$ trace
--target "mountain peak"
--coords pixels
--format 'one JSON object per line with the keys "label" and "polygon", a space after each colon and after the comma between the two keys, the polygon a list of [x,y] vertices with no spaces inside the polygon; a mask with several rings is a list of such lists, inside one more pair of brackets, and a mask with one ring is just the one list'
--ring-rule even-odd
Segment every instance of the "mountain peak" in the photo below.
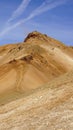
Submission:
{"label": "mountain peak", "polygon": [[43,34],[37,31],[32,31],[34,32],[29,33],[25,39],[24,42],[28,41],[30,38],[38,38],[39,39],[45,37],[43,36],[48,36],[45,34]]}
{"label": "mountain peak", "polygon": [[24,42],[28,43],[31,44],[29,43],[34,44],[47,44],[51,46],[63,48],[65,48],[65,45],[59,41],[51,37],[46,35],[47,34],[43,34],[37,31],[32,31],[34,32],[29,33],[25,39],[24,38]]}

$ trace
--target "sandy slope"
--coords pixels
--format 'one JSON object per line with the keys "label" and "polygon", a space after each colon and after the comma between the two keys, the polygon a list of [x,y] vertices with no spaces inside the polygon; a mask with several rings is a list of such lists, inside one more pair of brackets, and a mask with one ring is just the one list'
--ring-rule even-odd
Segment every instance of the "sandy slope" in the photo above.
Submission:
{"label": "sandy slope", "polygon": [[31,130],[49,130],[47,129],[54,130],[73,130],[73,123],[72,125],[73,119],[72,105],[73,101],[73,51],[72,47],[68,47],[63,44],[60,42],[47,36],[37,32],[34,32],[29,34],[25,40],[25,42],[16,44],[5,45],[0,47],[0,106],[1,104],[0,111],[0,130]]}
{"label": "sandy slope", "polygon": [[6,129],[6,130],[10,129],[11,130],[47,130],[49,129],[54,130],[72,130],[73,128],[73,72],[71,72],[64,75],[59,78],[55,78],[57,79],[55,80],[44,86],[43,86],[32,93],[32,95],[28,96],[28,97],[17,100],[6,105],[0,108],[0,129],[2,130]]}

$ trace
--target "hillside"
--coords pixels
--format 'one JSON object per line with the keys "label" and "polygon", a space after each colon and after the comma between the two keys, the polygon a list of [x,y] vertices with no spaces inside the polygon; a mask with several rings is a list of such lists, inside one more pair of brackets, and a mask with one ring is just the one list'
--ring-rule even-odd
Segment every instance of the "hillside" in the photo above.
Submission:
{"label": "hillside", "polygon": [[47,129],[54,130],[73,130],[73,111],[72,113],[73,93],[73,51],[72,47],[69,47],[58,41],[57,40],[35,31],[29,34],[28,35],[22,43],[13,44],[5,45],[0,47],[0,129],[3,130],[35,130],[49,130]]}
{"label": "hillside", "polygon": [[[27,95],[33,90],[55,78],[71,70],[73,66],[73,61],[72,57],[73,53],[63,44],[58,41],[51,38],[47,36],[37,32],[33,32],[29,34],[28,35],[23,43],[13,44],[2,46],[0,48],[0,87],[1,85],[0,94],[0,104],[2,104],[6,102],[11,102],[9,101],[14,100],[23,96],[23,95]],[[68,50],[68,55],[67,53]]]}
{"label": "hillside", "polygon": [[41,87],[32,93],[28,97],[17,100],[6,105],[0,108],[0,129],[5,130],[3,129],[10,130],[16,130],[14,129],[20,130],[18,129],[25,130],[49,130],[47,129],[56,130],[72,130],[73,128],[73,72],[68,72],[70,73],[65,74],[62,76],[58,78],[52,82]]}

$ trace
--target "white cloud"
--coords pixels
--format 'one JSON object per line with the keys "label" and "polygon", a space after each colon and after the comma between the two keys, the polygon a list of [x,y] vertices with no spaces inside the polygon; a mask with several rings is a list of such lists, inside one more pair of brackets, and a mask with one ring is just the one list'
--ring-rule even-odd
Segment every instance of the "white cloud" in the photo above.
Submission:
{"label": "white cloud", "polygon": [[48,1],[50,0],[46,0],[42,3],[43,4],[39,6],[30,16],[31,18],[35,17],[35,16],[47,11],[48,10],[50,10],[57,7],[58,6],[65,3],[67,0],[56,0]]}
{"label": "white cloud", "polygon": [[27,7],[31,0],[23,0],[22,2],[17,9],[13,12],[11,17],[9,18],[8,23],[20,16],[24,11]]}
{"label": "white cloud", "polygon": [[[37,16],[47,11],[57,7],[65,3],[66,2],[68,1],[66,0],[52,0],[48,1],[50,0],[45,0],[38,8],[37,6],[37,10],[36,8],[26,19],[23,19],[14,24],[13,25],[6,28],[1,32],[0,36],[3,36],[4,35],[11,30],[15,28],[23,23],[24,23],[33,18],[37,15]],[[19,13],[15,13],[13,14],[18,14]],[[20,11],[15,11],[18,12]],[[17,15],[13,15],[15,16]],[[22,5],[22,4],[21,3],[21,5]],[[19,10],[20,10],[20,9],[19,8]]]}
{"label": "white cloud", "polygon": [[28,18],[21,20],[14,24],[9,26],[3,30],[0,34],[0,37],[4,36],[6,33],[15,28],[23,23],[24,23],[30,19],[29,16]]}

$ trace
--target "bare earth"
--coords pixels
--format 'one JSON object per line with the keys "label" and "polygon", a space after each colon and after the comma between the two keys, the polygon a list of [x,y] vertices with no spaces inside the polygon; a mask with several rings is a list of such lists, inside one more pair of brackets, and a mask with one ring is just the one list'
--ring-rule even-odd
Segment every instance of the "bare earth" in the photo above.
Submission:
{"label": "bare earth", "polygon": [[54,39],[42,34],[35,31],[35,32],[30,33],[24,41],[23,43],[12,44],[6,45],[0,47],[0,130],[73,130],[73,47],[68,47],[63,44],[60,42]]}

